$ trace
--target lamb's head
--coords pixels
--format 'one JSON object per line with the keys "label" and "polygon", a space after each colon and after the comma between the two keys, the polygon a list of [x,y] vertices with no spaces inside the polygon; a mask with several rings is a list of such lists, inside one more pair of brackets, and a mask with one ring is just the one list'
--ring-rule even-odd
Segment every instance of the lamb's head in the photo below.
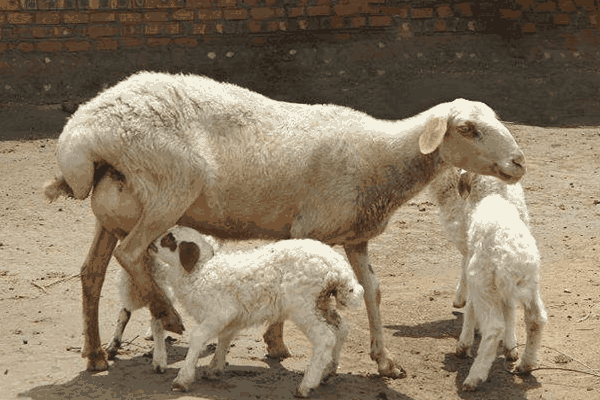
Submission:
{"label": "lamb's head", "polygon": [[434,114],[419,140],[419,146],[422,153],[427,154],[432,152],[439,148],[439,154],[443,161],[451,165],[479,174],[494,176],[508,183],[517,183],[526,172],[525,158],[510,132],[498,118],[495,112],[486,104],[462,99],[458,99],[450,103],[445,103],[431,109]]}
{"label": "lamb's head", "polygon": [[149,246],[149,252],[156,260],[174,267],[180,267],[189,273],[193,272],[197,265],[203,265],[213,257],[217,245],[213,238],[201,234],[195,230],[187,227],[175,226],[155,240],[155,242]]}

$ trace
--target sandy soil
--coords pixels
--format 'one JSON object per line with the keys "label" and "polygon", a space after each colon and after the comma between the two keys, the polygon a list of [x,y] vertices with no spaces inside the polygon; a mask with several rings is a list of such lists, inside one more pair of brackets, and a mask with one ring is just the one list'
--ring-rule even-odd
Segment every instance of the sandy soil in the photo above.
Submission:
{"label": "sandy soil", "polygon": [[[510,375],[500,352],[488,380],[476,393],[461,393],[460,386],[467,374],[473,359],[458,359],[454,354],[463,314],[450,306],[459,271],[459,254],[443,236],[437,218],[436,206],[423,193],[396,213],[386,232],[370,244],[371,262],[381,281],[383,293],[382,308],[387,346],[408,373],[406,379],[396,380],[378,377],[375,363],[369,359],[369,334],[365,308],[345,313],[352,329],[343,351],[340,374],[312,394],[313,398],[342,399],[600,399],[599,377],[560,369],[571,369],[595,373],[580,363],[600,371],[600,171],[600,128],[549,129],[514,125],[510,127],[528,158],[529,172],[523,182],[532,218],[532,227],[543,258],[542,294],[550,317],[544,336],[540,370],[525,378]],[[169,345],[169,368],[163,375],[153,373],[146,354],[153,344],[143,339],[148,323],[148,311],[135,313],[125,334],[127,343],[108,371],[90,375],[80,354],[82,322],[78,273],[93,232],[94,219],[87,201],[60,200],[47,205],[39,194],[43,183],[56,173],[55,139],[0,142],[0,376],[0,399],[155,399],[186,398],[227,399],[291,399],[311,352],[308,342],[291,324],[287,324],[285,338],[294,356],[281,362],[265,360],[261,328],[247,332],[236,341],[229,355],[230,368],[221,381],[209,382],[198,378],[190,394],[171,393],[171,384],[186,353],[188,336],[173,335]],[[112,335],[119,307],[115,278],[118,265],[112,260],[101,300],[101,337],[106,343]],[[210,358],[204,356],[198,364],[198,376]],[[525,330],[520,321],[519,338],[522,344]],[[193,322],[186,317],[188,328]]]}

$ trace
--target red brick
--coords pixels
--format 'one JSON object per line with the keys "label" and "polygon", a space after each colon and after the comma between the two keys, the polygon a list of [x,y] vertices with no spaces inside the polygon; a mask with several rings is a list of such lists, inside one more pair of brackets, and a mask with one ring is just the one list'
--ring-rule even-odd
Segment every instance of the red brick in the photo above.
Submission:
{"label": "red brick", "polygon": [[63,18],[63,22],[73,24],[77,24],[88,23],[89,21],[89,16],[87,13],[79,12],[71,11],[73,12],[69,12],[62,14]]}
{"label": "red brick", "polygon": [[261,29],[261,23],[258,21],[253,21],[255,20],[248,22],[247,26],[250,32],[259,32]]}
{"label": "red brick", "polygon": [[438,32],[443,32],[447,31],[447,27],[445,22],[443,20],[439,19],[437,19],[435,25],[434,30]]}
{"label": "red brick", "polygon": [[207,25],[205,24],[194,24],[193,30],[193,34],[196,35],[202,35],[206,34],[207,30]]}
{"label": "red brick", "polygon": [[186,0],[186,9],[203,8],[211,8],[212,6],[212,0]]}
{"label": "red brick", "polygon": [[169,16],[167,12],[159,11],[161,12],[146,12],[144,15],[144,20],[146,21],[159,22],[164,22],[169,20]]}
{"label": "red brick", "polygon": [[180,9],[175,11],[174,11],[171,16],[173,20],[193,20],[194,18],[194,10]]}
{"label": "red brick", "polygon": [[537,10],[540,11],[554,11],[556,7],[556,6],[555,2],[551,1],[549,1],[547,2],[538,4],[537,6]]}
{"label": "red brick", "polygon": [[221,8],[235,8],[237,5],[238,1],[236,0],[218,0],[218,6]]}
{"label": "red brick", "polygon": [[577,5],[582,6],[588,11],[592,11],[596,10],[595,3],[595,1],[593,0],[575,0],[575,2]]}
{"label": "red brick", "polygon": [[519,10],[504,9],[500,9],[501,18],[508,19],[513,19],[517,18],[521,16],[521,11]]}
{"label": "red brick", "polygon": [[99,7],[99,0],[89,0],[89,8],[92,9],[98,9]]}
{"label": "red brick", "polygon": [[62,50],[62,44],[61,42],[53,41],[45,41],[37,43],[37,48],[45,52],[58,52]]}
{"label": "red brick", "polygon": [[432,16],[433,14],[433,9],[431,8],[420,8],[418,9],[412,9],[412,17],[415,18],[428,18]]}
{"label": "red brick", "polygon": [[171,40],[172,39],[166,38],[150,38],[147,40],[147,44],[152,47],[166,46],[166,45],[170,44]]}
{"label": "red brick", "polygon": [[96,13],[90,14],[90,22],[112,22],[116,20],[116,15],[117,14],[108,12],[106,13]]}
{"label": "red brick", "polygon": [[298,27],[303,30],[306,30],[308,27],[308,21],[304,20],[299,20],[298,23]]}
{"label": "red brick", "polygon": [[359,11],[359,6],[360,5],[356,4],[338,5],[340,4],[334,6],[334,12],[338,15],[343,16],[347,16],[358,13]]}
{"label": "red brick", "polygon": [[91,25],[86,28],[86,35],[92,37],[114,36],[119,33],[119,27],[112,25]]}
{"label": "red brick", "polygon": [[177,38],[173,40],[174,44],[181,45],[185,45],[191,47],[196,47],[198,43],[197,39],[186,37],[182,38]]}
{"label": "red brick", "polygon": [[90,42],[84,41],[66,41],[68,42],[64,42],[64,46],[66,47],[67,51],[83,51],[88,50],[91,46]]}
{"label": "red brick", "polygon": [[102,39],[98,39],[96,45],[96,49],[101,50],[114,50],[118,48],[119,44],[117,40],[106,38],[100,38]]}
{"label": "red brick", "polygon": [[444,18],[452,16],[453,12],[452,13],[452,8],[447,4],[443,4],[445,5],[440,5],[437,7],[437,11],[438,15],[440,18]]}
{"label": "red brick", "polygon": [[522,30],[525,33],[534,33],[536,32],[536,28],[534,24],[532,23],[527,23],[523,25]]}
{"label": "red brick", "polygon": [[245,9],[225,9],[223,12],[224,18],[228,20],[242,20],[247,19],[248,15],[248,11]]}
{"label": "red brick", "polygon": [[518,3],[525,9],[531,6],[533,6],[534,2],[534,0],[517,0]]}
{"label": "red brick", "polygon": [[295,18],[304,15],[304,7],[296,7],[288,9],[288,17],[293,18]]}
{"label": "red brick", "polygon": [[70,28],[59,26],[57,26],[52,28],[53,35],[56,37],[68,37],[73,35],[74,31],[72,28]]}
{"label": "red brick", "polygon": [[381,7],[380,9],[381,13],[389,15],[395,15],[399,16],[404,19],[408,17],[409,11],[410,9],[408,5],[406,5],[402,7]]}
{"label": "red brick", "polygon": [[175,35],[179,33],[180,28],[179,23],[175,22],[166,23],[162,23],[149,23],[145,26],[144,33],[147,35],[155,35],[159,34],[164,33],[171,35]]}
{"label": "red brick", "polygon": [[36,13],[36,22],[40,24],[57,24],[60,22],[61,16],[59,12],[40,12]]}
{"label": "red brick", "polygon": [[120,46],[123,47],[135,47],[142,46],[144,41],[140,38],[120,38]]}
{"label": "red brick", "polygon": [[178,8],[179,6],[177,2],[177,0],[169,0],[165,1],[161,0],[145,0],[145,5],[144,7],[148,9],[157,8]]}
{"label": "red brick", "polygon": [[140,13],[119,13],[119,21],[125,24],[130,23],[138,23],[142,21],[142,14]]}
{"label": "red brick", "polygon": [[8,10],[12,11],[17,10],[20,8],[18,0],[0,0],[0,10]]}
{"label": "red brick", "polygon": [[576,8],[572,0],[559,0],[558,3],[558,4],[560,8],[563,12],[572,12],[576,10]]}
{"label": "red brick", "polygon": [[274,9],[273,8],[265,7],[258,7],[260,8],[255,8],[251,9],[251,14],[253,19],[259,20],[271,18],[275,16],[276,14]]}
{"label": "red brick", "polygon": [[370,22],[371,26],[388,26],[392,23],[392,19],[389,15],[385,15],[383,16],[373,16],[370,18]]}
{"label": "red brick", "polygon": [[0,24],[6,23],[5,22],[6,16],[4,15],[6,14],[0,14]]}
{"label": "red brick", "polygon": [[279,0],[265,0],[265,3],[268,5],[273,5]]}
{"label": "red brick", "polygon": [[244,0],[245,3],[251,6],[255,6],[259,1],[260,0]]}
{"label": "red brick", "polygon": [[319,16],[330,15],[331,11],[331,10],[330,6],[316,6],[312,7],[308,7],[307,10],[307,14],[310,16]]}
{"label": "red brick", "polygon": [[8,45],[4,43],[0,43],[0,53],[1,53],[8,49],[9,46]]}
{"label": "red brick", "polygon": [[471,8],[469,3],[460,3],[456,5],[457,8],[461,10],[462,13],[466,16],[471,16],[472,14]]}
{"label": "red brick", "polygon": [[29,52],[34,50],[35,48],[34,44],[33,44],[29,42],[22,42],[17,45],[17,47],[18,49],[25,52]]}
{"label": "red brick", "polygon": [[349,40],[351,37],[351,35],[347,33],[343,34],[339,34],[335,36],[335,39],[338,40]]}
{"label": "red brick", "polygon": [[[331,2],[330,0],[317,0],[317,5],[320,6],[330,6]],[[372,2],[376,2],[378,0],[371,0]],[[269,2],[269,0],[265,0],[268,2]]]}
{"label": "red brick", "polygon": [[30,31],[31,35],[35,38],[43,38],[47,36],[50,36],[50,28],[47,28],[36,26],[32,27],[31,27]]}
{"label": "red brick", "polygon": [[221,10],[199,10],[198,14],[198,18],[202,20],[214,20],[218,19],[222,17],[222,14]]}
{"label": "red brick", "polygon": [[555,24],[560,25],[566,25],[570,24],[570,19],[568,15],[566,14],[560,14],[556,15],[554,20]]}
{"label": "red brick", "polygon": [[254,44],[262,44],[264,43],[264,39],[262,38],[254,38],[253,41]]}
{"label": "red brick", "polygon": [[340,29],[344,27],[344,22],[343,18],[336,16],[335,16],[331,18],[331,27],[334,29]]}
{"label": "red brick", "polygon": [[268,22],[267,23],[267,31],[274,32],[274,31],[278,31],[280,30],[280,26],[279,21],[270,21]]}
{"label": "red brick", "polygon": [[365,24],[365,18],[361,16],[356,16],[352,18],[352,27],[356,28],[363,27]]}
{"label": "red brick", "polygon": [[7,22],[11,24],[27,24],[32,22],[33,18],[32,14],[28,13],[12,13],[7,15]]}

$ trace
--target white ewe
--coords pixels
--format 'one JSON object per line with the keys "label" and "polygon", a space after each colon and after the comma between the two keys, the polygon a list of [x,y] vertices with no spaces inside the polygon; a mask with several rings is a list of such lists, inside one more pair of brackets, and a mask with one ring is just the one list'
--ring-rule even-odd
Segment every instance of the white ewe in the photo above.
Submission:
{"label": "white ewe", "polygon": [[[162,320],[166,329],[181,333],[182,321],[143,265],[147,246],[176,223],[222,239],[268,239],[313,238],[331,245],[342,245],[364,290],[371,335],[371,355],[381,375],[398,378],[406,375],[401,366],[392,360],[384,342],[379,305],[381,297],[378,280],[368,262],[368,241],[382,233],[394,211],[426,186],[443,165],[454,165],[475,172],[496,176],[508,182],[517,182],[526,172],[524,157],[507,128],[498,119],[494,111],[482,103],[460,99],[434,107],[414,117],[397,121],[379,120],[349,108],[332,105],[308,105],[279,102],[231,84],[218,83],[206,77],[142,72],[134,75],[80,106],[69,120],[58,141],[58,162],[62,174],[45,187],[49,200],[65,194],[83,200],[93,188],[92,209],[98,221],[95,236],[83,266],[82,279],[85,341],[82,356],[88,358],[88,370],[108,369],[98,330],[98,302],[106,268],[112,253],[133,276],[135,285],[143,288],[151,313]],[[290,355],[282,339],[283,324],[275,324],[265,334],[270,357]]]}
{"label": "white ewe", "polygon": [[[338,306],[358,307],[362,303],[363,289],[355,278],[351,267],[344,257],[325,244],[312,240],[288,240],[264,246],[252,251],[212,255],[212,248],[196,230],[175,226],[149,246],[149,253],[155,256],[154,275],[160,287],[171,287],[188,313],[199,323],[192,331],[188,353],[185,362],[173,384],[175,390],[188,390],[195,377],[196,363],[200,353],[210,339],[218,337],[218,345],[206,375],[214,379],[226,366],[225,358],[231,342],[239,331],[252,326],[292,320],[313,344],[313,354],[304,377],[297,390],[297,396],[305,397],[325,379],[336,372],[343,342],[348,334],[347,325],[332,306],[330,297],[334,295]],[[154,320],[153,325],[159,328],[155,341],[154,368],[161,373],[166,366],[167,360],[160,320]]]}
{"label": "white ewe", "polygon": [[431,186],[441,208],[441,218],[443,222],[455,221],[449,226],[445,226],[447,233],[455,233],[453,239],[459,248],[463,246],[465,251],[461,281],[457,294],[458,299],[461,290],[466,293],[466,304],[463,327],[457,347],[457,356],[470,355],[474,339],[474,329],[477,324],[482,334],[480,347],[469,374],[463,384],[463,390],[472,391],[487,378],[501,339],[507,359],[513,360],[517,359],[515,321],[515,308],[520,305],[524,305],[527,340],[524,352],[516,368],[519,373],[528,372],[536,366],[542,331],[547,320],[547,316],[540,294],[540,258],[536,244],[528,226],[528,216],[521,188],[510,187],[494,178],[479,176],[467,172],[462,174],[452,168],[445,172],[447,179],[446,184],[440,179]]}
{"label": "white ewe", "polygon": [[[143,295],[134,284],[129,274],[124,268],[119,269],[119,292],[123,307],[118,316],[116,327],[113,337],[106,351],[109,360],[114,358],[117,354],[122,342],[122,336],[131,316],[132,312],[148,306],[143,300]],[[203,239],[202,244],[207,243],[210,247],[203,248],[201,261],[204,262],[208,261],[220,247],[220,243],[210,236],[205,235],[201,235]],[[161,285],[161,288],[172,302],[175,296],[171,287],[167,285]],[[151,325],[150,330],[145,336],[155,338],[156,325]]]}

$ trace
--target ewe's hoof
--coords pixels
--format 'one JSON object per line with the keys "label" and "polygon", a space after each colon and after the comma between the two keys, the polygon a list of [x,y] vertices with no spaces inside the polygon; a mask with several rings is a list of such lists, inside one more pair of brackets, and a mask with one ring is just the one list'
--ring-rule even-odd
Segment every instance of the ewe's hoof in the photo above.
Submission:
{"label": "ewe's hoof", "polygon": [[108,370],[109,366],[106,356],[103,350],[99,352],[94,354],[90,354],[88,357],[87,367],[87,371],[92,372],[100,372]]}
{"label": "ewe's hoof", "polygon": [[212,381],[216,381],[220,379],[222,372],[223,371],[217,370],[208,370],[204,372],[203,377],[208,380]]}
{"label": "ewe's hoof", "polygon": [[164,374],[166,371],[166,367],[162,365],[153,365],[153,369],[155,373],[162,374]]}
{"label": "ewe's hoof", "polygon": [[298,398],[306,398],[309,396],[310,390],[311,389],[304,389],[298,388],[295,393],[294,396]]}
{"label": "ewe's hoof", "polygon": [[106,350],[107,359],[110,360],[114,360],[118,352],[120,346],[113,342],[112,341]]}
{"label": "ewe's hoof", "polygon": [[472,350],[470,346],[459,345],[456,349],[455,353],[458,358],[463,358],[472,357]]}
{"label": "ewe's hoof", "polygon": [[291,354],[286,347],[285,349],[272,350],[268,351],[266,355],[268,358],[280,360],[290,357],[291,357]]}
{"label": "ewe's hoof", "polygon": [[463,384],[462,386],[462,390],[466,392],[471,392],[475,391],[482,382],[482,379],[476,378],[478,379],[471,379],[467,378]]}
{"label": "ewe's hoof", "polygon": [[378,372],[381,376],[396,379],[402,379],[406,377],[406,372],[400,365],[396,363],[391,360],[387,359],[388,360],[381,360],[378,366]]}
{"label": "ewe's hoof", "polygon": [[455,300],[452,305],[455,308],[462,308],[466,305],[466,301],[457,302],[456,300]]}
{"label": "ewe's hoof", "polygon": [[522,376],[527,376],[531,374],[531,370],[533,369],[533,366],[521,364],[520,362],[519,366],[518,364],[513,371],[516,374]]}
{"label": "ewe's hoof", "polygon": [[176,379],[173,383],[172,387],[172,391],[179,392],[186,392],[190,390],[191,384],[185,384],[180,382]]}
{"label": "ewe's hoof", "polygon": [[518,359],[518,352],[516,348],[515,348],[511,350],[507,349],[504,350],[504,355],[507,361],[514,362]]}

